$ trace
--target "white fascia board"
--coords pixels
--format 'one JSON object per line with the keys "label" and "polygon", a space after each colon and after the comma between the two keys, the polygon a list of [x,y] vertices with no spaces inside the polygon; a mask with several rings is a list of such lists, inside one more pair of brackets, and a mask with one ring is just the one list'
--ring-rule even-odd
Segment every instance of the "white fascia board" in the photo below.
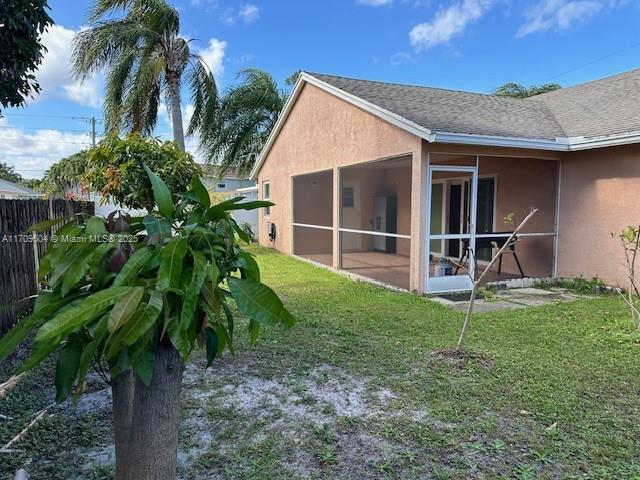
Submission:
{"label": "white fascia board", "polygon": [[544,150],[567,152],[623,145],[636,143],[640,143],[640,131],[602,137],[594,137],[590,138],[580,137],[558,137],[554,140],[480,135],[443,132],[434,132],[431,142],[438,143],[463,144],[481,146],[508,147]]}
{"label": "white fascia board", "polygon": [[589,138],[581,137],[568,138],[569,150],[572,151],[577,151],[591,149],[625,145],[637,143],[640,143],[640,131],[626,133],[600,137],[593,137]]}
{"label": "white fascia board", "polygon": [[258,186],[257,184],[253,186],[243,187],[237,189],[234,191],[241,193],[250,192],[254,192],[258,191]]}
{"label": "white fascia board", "polygon": [[554,140],[495,136],[441,132],[436,132],[433,136],[433,142],[438,143],[461,144],[481,146],[507,147],[546,150],[559,151],[568,151],[569,147],[565,138],[557,138]]}

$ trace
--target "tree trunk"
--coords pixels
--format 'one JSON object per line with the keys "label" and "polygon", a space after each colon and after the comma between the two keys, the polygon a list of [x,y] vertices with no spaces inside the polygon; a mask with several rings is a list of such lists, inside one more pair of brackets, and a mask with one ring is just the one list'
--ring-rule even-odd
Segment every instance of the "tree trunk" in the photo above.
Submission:
{"label": "tree trunk", "polygon": [[[152,382],[148,387],[135,376],[133,380],[134,386],[133,398],[129,410],[129,434],[127,439],[123,440],[121,435],[116,434],[116,480],[175,480],[177,467],[178,427],[182,381],[184,366],[178,352],[172,346],[160,344],[157,349]],[[117,404],[114,396],[114,419],[117,418],[116,412]],[[123,456],[117,457],[125,446],[127,450]],[[119,439],[121,444],[119,449],[118,444]]]}
{"label": "tree trunk", "polygon": [[180,92],[180,81],[178,75],[174,72],[167,72],[166,76],[169,90],[170,104],[170,110],[172,123],[172,127],[174,136],[174,140],[178,145],[181,150],[185,151],[185,143],[182,119]]}
{"label": "tree trunk", "polygon": [[116,478],[120,479],[125,477],[126,471],[126,467],[129,463],[128,454],[130,450],[130,434],[133,402],[135,387],[135,378],[132,372],[128,371],[113,379],[111,383],[112,387],[113,405],[113,424],[115,441],[116,459]]}

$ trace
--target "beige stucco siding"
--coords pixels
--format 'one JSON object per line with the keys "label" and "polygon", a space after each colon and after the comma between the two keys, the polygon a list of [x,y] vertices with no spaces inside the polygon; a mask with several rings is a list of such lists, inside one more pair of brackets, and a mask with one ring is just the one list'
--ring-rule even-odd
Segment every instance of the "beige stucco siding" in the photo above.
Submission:
{"label": "beige stucco siding", "polygon": [[624,255],[618,240],[611,237],[611,233],[616,233],[628,225],[640,223],[640,145],[634,145],[569,153],[562,162],[561,173],[561,194],[559,224],[558,275],[565,277],[597,276],[609,283],[624,285],[625,272],[624,265]]}
{"label": "beige stucco siding", "polygon": [[[271,201],[276,204],[271,210],[269,218],[265,218],[264,212],[260,212],[260,229],[259,240],[262,245],[270,246],[287,253],[291,253],[292,188],[291,181],[292,176],[406,154],[410,155],[419,154],[421,142],[417,137],[401,130],[375,116],[313,86],[306,83],[268,154],[258,174],[259,187],[261,199],[264,182],[270,181]],[[277,230],[277,238],[275,242],[268,241],[267,221],[275,223]],[[329,203],[326,208],[333,209]],[[334,219],[338,216],[335,210]]]}
{"label": "beige stucco siding", "polygon": [[[424,282],[427,170],[429,158],[435,154],[480,155],[479,175],[495,175],[497,188],[494,231],[509,230],[502,220],[511,211],[520,220],[532,206],[540,210],[528,227],[527,232],[553,232],[556,215],[557,171],[560,164],[559,236],[557,242],[557,275],[566,277],[597,276],[610,283],[623,283],[625,277],[623,253],[617,240],[611,238],[611,232],[618,232],[627,225],[640,224],[640,145],[568,153],[461,145],[431,144],[365,111],[310,84],[305,84],[258,172],[259,194],[263,199],[264,182],[270,182],[271,199],[275,204],[268,218],[260,211],[259,242],[273,248],[292,254],[293,177],[314,172],[326,172],[315,179],[301,179],[296,193],[308,202],[297,211],[301,223],[317,223],[328,226],[337,225],[340,193],[337,187],[340,175],[343,181],[358,178],[364,199],[379,195],[396,196],[398,201],[397,233],[411,235],[411,241],[398,242],[398,253],[411,256],[411,289],[422,290]],[[553,237],[540,237],[520,242],[518,254],[528,276],[548,276],[553,271]],[[340,235],[335,231],[297,231],[301,245],[316,250],[313,242],[327,244],[321,249],[330,259],[331,245],[337,245]],[[401,168],[372,171],[340,168],[373,161],[400,157],[409,160]],[[371,230],[372,202],[363,203],[359,217],[351,217],[349,228]],[[274,243],[268,239],[267,222],[273,222],[277,228],[277,238]],[[516,273],[512,259],[508,258],[503,266],[504,271]],[[332,265],[338,266],[337,249],[333,248]],[[367,236],[361,243],[371,242]]]}

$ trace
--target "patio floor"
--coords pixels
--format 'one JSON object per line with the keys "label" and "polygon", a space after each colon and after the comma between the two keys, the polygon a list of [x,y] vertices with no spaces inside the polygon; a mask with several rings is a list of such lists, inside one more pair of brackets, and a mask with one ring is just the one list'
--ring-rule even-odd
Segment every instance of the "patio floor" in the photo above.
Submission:
{"label": "patio floor", "polygon": [[[410,256],[377,252],[352,252],[342,254],[342,269],[346,271],[384,283],[409,290],[410,266]],[[499,274],[493,271],[488,273],[485,283],[506,280],[520,277],[516,275],[503,272]],[[330,266],[332,262],[332,256],[327,254],[304,255],[304,257],[319,263]],[[437,262],[432,260],[430,264],[430,275],[434,275]],[[465,274],[460,270],[461,275]]]}

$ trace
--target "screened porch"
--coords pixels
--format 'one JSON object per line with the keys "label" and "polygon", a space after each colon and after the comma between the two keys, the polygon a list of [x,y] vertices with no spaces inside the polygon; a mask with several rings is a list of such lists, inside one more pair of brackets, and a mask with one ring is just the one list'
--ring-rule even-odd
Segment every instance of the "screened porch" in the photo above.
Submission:
{"label": "screened porch", "polygon": [[[413,182],[413,159],[410,154],[296,176],[292,178],[293,198],[292,250],[295,255],[372,280],[403,289],[416,291],[416,262],[423,262],[423,290],[431,293],[465,290],[507,239],[515,227],[533,207],[539,209],[533,219],[507,248],[485,280],[490,282],[521,277],[549,277],[554,276],[558,164],[554,161],[540,159],[430,153],[421,174],[425,177],[422,182]],[[425,205],[422,210],[413,204],[415,184],[421,185],[421,195]],[[423,249],[412,248],[412,242],[420,242],[421,233]]]}

